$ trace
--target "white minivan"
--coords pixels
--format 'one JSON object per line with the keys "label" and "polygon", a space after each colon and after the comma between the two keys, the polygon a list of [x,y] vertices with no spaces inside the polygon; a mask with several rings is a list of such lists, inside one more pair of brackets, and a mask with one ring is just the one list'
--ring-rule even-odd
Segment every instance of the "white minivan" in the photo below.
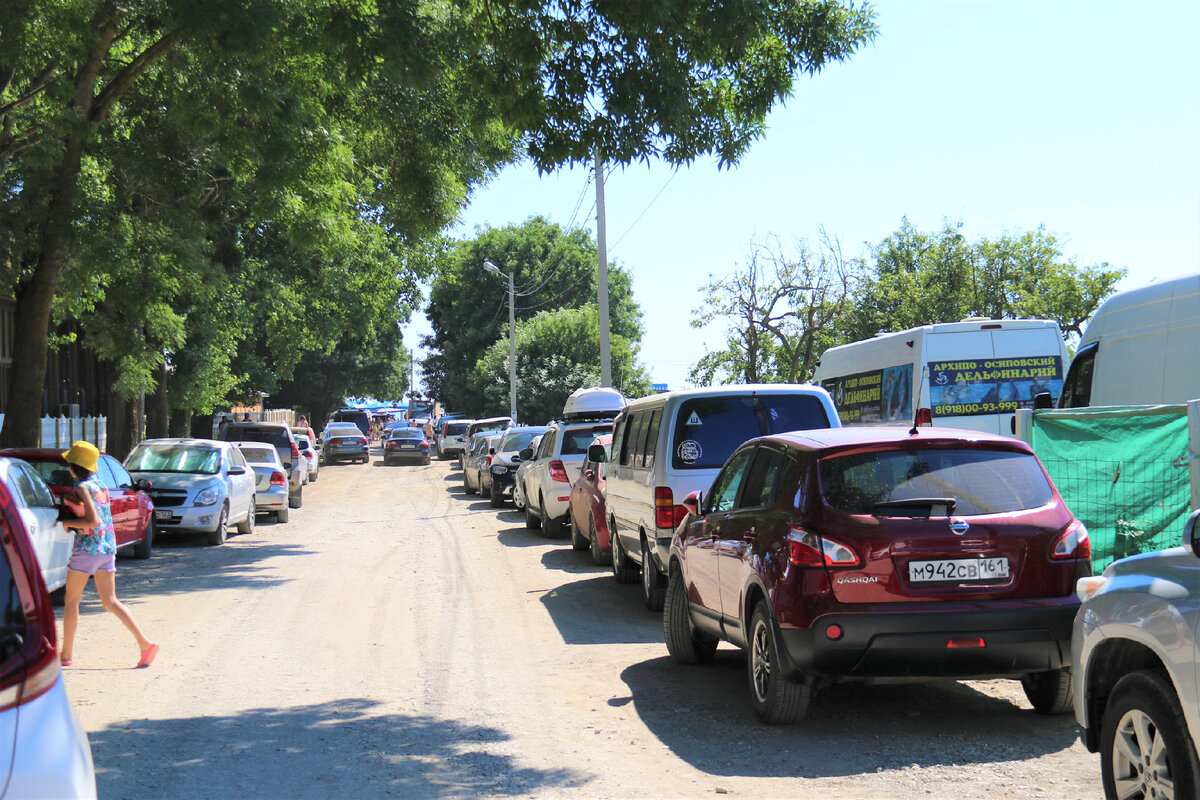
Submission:
{"label": "white minivan", "polygon": [[708,491],[715,476],[736,448],[756,436],[806,429],[841,427],[830,393],[815,385],[779,384],[750,384],[682,390],[647,396],[630,402],[617,418],[610,449],[595,444],[588,448],[588,461],[604,463],[606,507],[612,539],[612,570],[617,582],[632,583],[641,571],[644,600],[649,610],[661,611],[666,589],[665,571],[673,533],[687,511],[680,503],[692,491]]}
{"label": "white minivan", "polygon": [[1200,273],[1115,294],[1102,304],[1089,323],[1078,347],[1058,403],[1059,408],[1119,405],[1142,405],[1166,403],[1183,403],[1200,397],[1200,370],[1193,368],[1200,349]]}
{"label": "white minivan", "polygon": [[1048,391],[1054,401],[1062,391],[1064,375],[1070,359],[1058,323],[1047,320],[1009,320],[969,319],[958,322],[933,324],[885,334],[825,350],[818,362],[813,380],[831,391],[843,425],[878,425],[927,424],[1006,435],[1013,432],[1012,418],[1018,408],[1032,408],[1034,396]]}

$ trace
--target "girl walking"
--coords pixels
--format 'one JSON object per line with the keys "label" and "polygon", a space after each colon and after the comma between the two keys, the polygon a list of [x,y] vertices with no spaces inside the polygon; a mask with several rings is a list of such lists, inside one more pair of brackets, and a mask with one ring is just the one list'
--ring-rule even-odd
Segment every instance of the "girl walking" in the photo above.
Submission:
{"label": "girl walking", "polygon": [[73,661],[73,643],[78,623],[80,599],[89,579],[93,577],[104,609],[114,614],[127,628],[137,641],[141,653],[137,667],[147,667],[154,661],[160,646],[148,640],[130,612],[116,597],[115,576],[116,544],[108,491],[94,477],[99,461],[99,451],[93,444],[78,440],[63,455],[76,482],[76,491],[80,502],[74,510],[78,517],[63,520],[64,527],[76,530],[72,553],[68,566],[63,617],[63,642],[59,657],[63,666],[70,666]]}

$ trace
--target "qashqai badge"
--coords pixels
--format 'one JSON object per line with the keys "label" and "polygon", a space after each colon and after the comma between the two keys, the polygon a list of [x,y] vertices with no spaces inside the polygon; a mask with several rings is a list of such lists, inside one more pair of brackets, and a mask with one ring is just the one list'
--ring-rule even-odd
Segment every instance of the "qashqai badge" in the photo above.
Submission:
{"label": "qashqai badge", "polygon": [[963,535],[968,531],[970,526],[966,520],[961,518],[953,518],[950,523],[950,528],[953,533],[957,535]]}

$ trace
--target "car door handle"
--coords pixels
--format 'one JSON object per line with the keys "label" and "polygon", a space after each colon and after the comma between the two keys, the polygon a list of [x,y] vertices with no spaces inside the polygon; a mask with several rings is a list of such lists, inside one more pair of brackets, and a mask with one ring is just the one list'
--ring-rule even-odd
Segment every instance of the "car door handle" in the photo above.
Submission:
{"label": "car door handle", "polygon": [[750,539],[757,539],[757,533],[756,528],[753,526],[746,531],[745,538]]}

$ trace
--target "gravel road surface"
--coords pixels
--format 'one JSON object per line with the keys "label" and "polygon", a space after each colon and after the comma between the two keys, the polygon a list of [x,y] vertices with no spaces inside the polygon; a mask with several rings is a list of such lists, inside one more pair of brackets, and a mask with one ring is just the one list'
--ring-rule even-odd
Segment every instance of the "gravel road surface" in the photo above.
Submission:
{"label": "gravel road surface", "polygon": [[119,560],[118,593],[162,650],[151,669],[133,669],[138,648],[116,619],[102,611],[91,586],[85,596],[73,667],[65,669],[67,688],[92,742],[101,798],[592,798],[877,798],[1094,800],[1101,796],[1098,758],[1082,748],[1072,716],[1039,717],[1030,710],[1017,683],[1009,681],[833,687],[816,696],[808,719],[792,727],[764,727],[750,710],[742,652],[723,644],[711,666],[679,667],[666,656],[660,616],[644,611],[637,584],[621,586],[568,544],[525,529],[520,515],[463,493],[460,473],[449,463],[385,467],[373,464],[326,466],[284,526],[261,519],[254,532],[213,549],[199,536],[161,537],[150,561]]}

